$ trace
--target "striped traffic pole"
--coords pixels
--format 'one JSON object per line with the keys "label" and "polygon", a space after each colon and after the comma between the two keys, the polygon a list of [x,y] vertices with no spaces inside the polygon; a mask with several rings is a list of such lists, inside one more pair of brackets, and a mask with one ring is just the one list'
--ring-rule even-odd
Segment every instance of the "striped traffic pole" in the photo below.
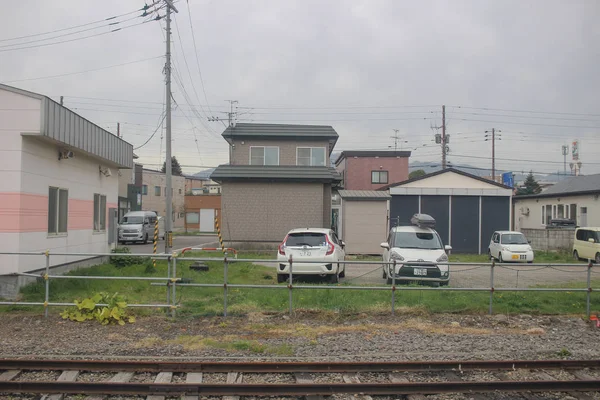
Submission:
{"label": "striped traffic pole", "polygon": [[[153,254],[156,255],[157,253],[157,248],[159,232],[158,219],[155,220],[154,233],[153,250]],[[156,258],[153,259],[153,265],[155,269],[156,267]]]}
{"label": "striped traffic pole", "polygon": [[223,253],[227,252],[226,251],[223,241],[219,224],[218,220],[218,216],[215,216],[215,225],[217,229],[218,236],[221,247]]}

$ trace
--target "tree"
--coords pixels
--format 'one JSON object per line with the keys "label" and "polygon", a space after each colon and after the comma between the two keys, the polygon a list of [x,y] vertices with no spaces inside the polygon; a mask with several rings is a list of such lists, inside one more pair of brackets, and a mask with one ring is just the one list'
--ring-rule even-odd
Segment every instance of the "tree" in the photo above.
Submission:
{"label": "tree", "polygon": [[526,179],[524,185],[517,190],[517,195],[527,195],[538,194],[541,192],[541,188],[538,182],[536,181],[532,171],[531,170]]}
{"label": "tree", "polygon": [[[172,175],[179,176],[183,175],[182,174],[182,170],[180,165],[178,161],[175,156],[172,156],[171,162],[172,170]],[[165,160],[162,167],[161,172],[165,173],[166,171],[166,162]]]}
{"label": "tree", "polygon": [[409,179],[412,179],[424,176],[426,173],[424,170],[420,169],[416,170],[415,170],[409,173]]}

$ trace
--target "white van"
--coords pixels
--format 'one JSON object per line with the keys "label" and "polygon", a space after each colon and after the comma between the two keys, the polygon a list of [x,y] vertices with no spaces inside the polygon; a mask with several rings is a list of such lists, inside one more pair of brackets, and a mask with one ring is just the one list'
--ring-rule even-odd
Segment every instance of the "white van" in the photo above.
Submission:
{"label": "white van", "polygon": [[583,259],[587,260],[589,259],[593,260],[596,264],[600,264],[600,228],[586,227],[576,229],[573,247],[573,257],[578,260]]}
{"label": "white van", "polygon": [[118,229],[118,239],[119,243],[138,242],[147,243],[149,240],[152,241],[154,234],[154,226],[157,219],[158,218],[156,213],[151,211],[132,211],[125,214],[120,222]]}

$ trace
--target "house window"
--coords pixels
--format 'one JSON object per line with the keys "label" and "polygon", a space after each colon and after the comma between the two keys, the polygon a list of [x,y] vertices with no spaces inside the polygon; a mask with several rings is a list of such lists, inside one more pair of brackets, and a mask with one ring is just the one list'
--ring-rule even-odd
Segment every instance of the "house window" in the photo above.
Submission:
{"label": "house window", "polygon": [[305,147],[307,148],[297,147],[297,166],[325,166],[326,161],[325,148],[323,147]]}
{"label": "house window", "polygon": [[182,189],[179,189],[179,195],[183,194],[182,193]]}
{"label": "house window", "polygon": [[574,221],[577,221],[577,205],[575,204],[571,204],[569,208],[570,209],[569,218]]}
{"label": "house window", "polygon": [[388,182],[388,171],[372,171],[372,183],[375,184],[387,184]]}
{"label": "house window", "polygon": [[250,165],[279,165],[279,147],[273,146],[269,146],[259,147],[251,146],[250,149]]}
{"label": "house window", "polygon": [[155,196],[161,196],[161,187],[159,186],[155,186],[154,188]]}
{"label": "house window", "polygon": [[550,223],[551,218],[552,220],[552,212],[553,206],[551,205],[546,205],[545,208],[546,208],[546,212],[545,225],[551,224]]}
{"label": "house window", "polygon": [[67,233],[68,215],[68,190],[54,187],[50,187],[49,190],[48,224],[48,234],[56,234]]}
{"label": "house window", "polygon": [[99,232],[106,230],[106,196],[99,194],[94,194],[94,214],[93,227],[94,231]]}
{"label": "house window", "polygon": [[557,212],[556,217],[557,219],[561,219],[565,217],[565,213],[564,206],[563,204],[559,204],[557,207]]}
{"label": "house window", "polygon": [[542,213],[542,220],[541,224],[544,225],[546,224],[545,217],[545,206],[542,206],[541,211],[542,211],[541,215]]}
{"label": "house window", "polygon": [[142,195],[147,195],[148,193],[148,187],[147,185],[143,185],[142,188]]}

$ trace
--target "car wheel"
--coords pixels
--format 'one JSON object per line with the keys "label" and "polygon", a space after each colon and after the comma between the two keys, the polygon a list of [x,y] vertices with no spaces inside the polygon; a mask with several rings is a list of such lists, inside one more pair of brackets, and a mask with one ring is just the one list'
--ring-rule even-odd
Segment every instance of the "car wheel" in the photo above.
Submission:
{"label": "car wheel", "polygon": [[532,264],[533,263],[533,259],[532,261],[527,261],[528,264]]}
{"label": "car wheel", "polygon": [[388,285],[391,285],[393,283],[392,278],[388,277],[386,282],[387,282]]}
{"label": "car wheel", "polygon": [[329,276],[329,279],[330,283],[339,283],[339,278],[338,271],[335,271],[337,272]]}
{"label": "car wheel", "polygon": [[449,285],[449,281],[444,281],[446,282],[440,282],[440,286],[447,286]]}
{"label": "car wheel", "polygon": [[503,263],[504,261],[501,253],[499,253],[498,260],[499,263]]}
{"label": "car wheel", "polygon": [[340,273],[339,272],[339,277],[341,278],[345,278],[345,265],[344,267]]}
{"label": "car wheel", "polygon": [[288,275],[281,274],[277,274],[277,282],[279,283],[283,283],[287,281],[288,277]]}
{"label": "car wheel", "polygon": [[574,250],[573,254],[573,258],[577,261],[581,260],[580,259],[579,255],[577,250]]}
{"label": "car wheel", "polygon": [[385,266],[383,269],[382,267],[382,277],[383,279],[387,279],[387,275],[385,270]]}
{"label": "car wheel", "polygon": [[596,253],[595,258],[595,262],[596,264],[600,264],[600,252],[598,253]]}
{"label": "car wheel", "polygon": [[494,258],[491,252],[491,250],[488,250],[488,254],[490,261],[494,261],[495,260],[495,256]]}
{"label": "car wheel", "polygon": [[441,283],[439,282],[433,282],[431,283],[432,287],[440,287]]}

